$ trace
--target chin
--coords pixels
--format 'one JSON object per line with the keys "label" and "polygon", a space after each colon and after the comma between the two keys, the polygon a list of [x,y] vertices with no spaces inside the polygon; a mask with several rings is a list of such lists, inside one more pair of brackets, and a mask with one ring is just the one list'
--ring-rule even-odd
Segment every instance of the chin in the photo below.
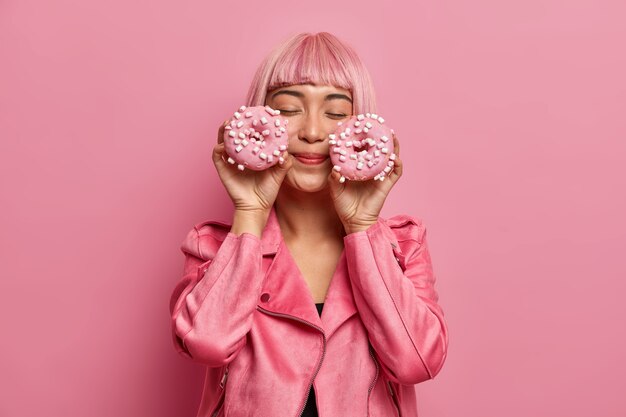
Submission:
{"label": "chin", "polygon": [[317,192],[322,191],[328,188],[328,179],[327,175],[308,175],[299,173],[299,175],[295,175],[293,176],[288,174],[285,181],[289,186],[300,191],[307,192]]}

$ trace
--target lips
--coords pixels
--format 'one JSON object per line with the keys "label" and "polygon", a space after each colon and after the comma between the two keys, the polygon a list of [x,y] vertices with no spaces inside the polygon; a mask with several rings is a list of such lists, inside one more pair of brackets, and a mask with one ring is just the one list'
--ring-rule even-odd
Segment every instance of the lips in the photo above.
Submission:
{"label": "lips", "polygon": [[327,160],[329,156],[324,154],[310,153],[298,153],[293,155],[297,160],[305,164],[311,165],[320,164]]}

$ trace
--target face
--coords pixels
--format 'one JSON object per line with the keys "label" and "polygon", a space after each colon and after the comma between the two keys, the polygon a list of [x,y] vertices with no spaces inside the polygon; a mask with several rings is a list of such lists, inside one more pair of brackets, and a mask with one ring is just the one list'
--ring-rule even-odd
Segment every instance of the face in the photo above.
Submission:
{"label": "face", "polygon": [[294,158],[294,163],[283,182],[296,189],[307,192],[313,192],[325,189],[328,185],[328,176],[332,168],[329,155],[328,135],[335,131],[338,123],[349,119],[353,112],[352,105],[352,95],[348,90],[336,87],[304,84],[281,87],[268,92],[265,104],[281,111],[281,115],[288,119],[287,131],[289,135],[288,151]]}

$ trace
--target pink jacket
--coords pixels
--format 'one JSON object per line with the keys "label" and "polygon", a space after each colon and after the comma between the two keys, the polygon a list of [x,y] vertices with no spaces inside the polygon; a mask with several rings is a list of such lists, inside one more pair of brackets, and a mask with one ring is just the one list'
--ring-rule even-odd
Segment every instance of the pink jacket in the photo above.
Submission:
{"label": "pink jacket", "polygon": [[421,220],[405,215],[381,219],[365,231],[344,236],[344,249],[329,287],[320,318],[309,290],[283,240],[275,212],[273,208],[261,238],[247,232],[238,236],[230,232],[230,225],[210,221],[197,224],[180,246],[185,256],[183,278],[173,291],[170,304],[173,341],[179,354],[206,366],[206,376],[198,417],[224,416],[233,417],[253,416],[258,417],[299,416],[304,408],[310,386],[314,384],[319,417],[418,416],[414,384],[433,378],[440,371],[446,358],[448,341],[447,329],[434,286],[435,280],[426,238],[426,230]]}

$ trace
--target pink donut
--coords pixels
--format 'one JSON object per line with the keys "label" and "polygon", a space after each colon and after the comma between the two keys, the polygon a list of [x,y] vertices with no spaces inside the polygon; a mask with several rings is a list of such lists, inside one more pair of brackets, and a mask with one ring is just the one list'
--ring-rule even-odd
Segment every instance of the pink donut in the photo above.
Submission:
{"label": "pink donut", "polygon": [[224,131],[224,142],[229,164],[236,164],[238,169],[242,171],[246,168],[256,171],[264,170],[280,162],[284,162],[281,155],[288,147],[288,135],[286,131],[287,119],[279,117],[280,111],[267,106],[260,106],[250,107],[242,106],[234,114]]}
{"label": "pink donut", "polygon": [[359,181],[363,181],[371,179],[383,181],[393,168],[396,157],[394,153],[393,135],[394,131],[383,124],[385,120],[376,114],[367,113],[353,116],[346,122],[339,122],[337,131],[329,136],[329,142],[331,146],[330,157],[334,169],[341,174],[340,180],[342,184],[346,179]]}

